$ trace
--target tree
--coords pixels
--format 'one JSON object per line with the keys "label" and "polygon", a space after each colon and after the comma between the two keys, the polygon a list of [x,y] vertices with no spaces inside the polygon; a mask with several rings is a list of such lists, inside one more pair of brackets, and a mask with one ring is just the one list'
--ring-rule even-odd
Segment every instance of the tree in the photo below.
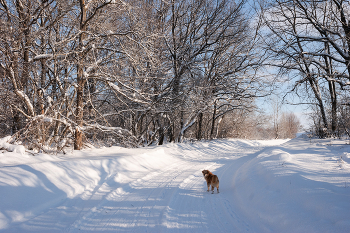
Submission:
{"label": "tree", "polygon": [[[170,8],[169,25],[169,34],[165,36],[169,59],[172,63],[172,70],[173,77],[169,86],[172,100],[170,104],[174,116],[180,116],[180,128],[178,137],[180,141],[186,131],[196,122],[202,121],[203,112],[213,111],[211,132],[213,136],[215,121],[227,112],[243,107],[243,101],[239,104],[239,99],[255,97],[259,86],[254,71],[261,62],[255,55],[256,42],[254,33],[250,33],[249,20],[244,15],[244,1],[235,2],[225,1],[173,1]],[[198,124],[197,136],[199,140],[202,124]],[[176,114],[176,109],[180,109],[180,114]]]}
{"label": "tree", "polygon": [[[71,146],[78,150],[89,143],[130,146],[161,144],[165,141],[181,141],[186,135],[197,139],[215,137],[226,114],[252,109],[254,98],[262,94],[264,86],[257,73],[264,58],[256,49],[258,44],[257,27],[253,27],[246,12],[245,1],[175,0],[169,2],[152,0],[104,1],[85,0],[75,1],[48,0],[40,1],[11,0],[0,2],[0,18],[1,28],[0,56],[1,94],[0,119],[4,119],[2,131],[13,134],[13,139],[21,142],[29,148],[44,151],[61,151]],[[6,110],[12,113],[5,115]]]}
{"label": "tree", "polygon": [[295,138],[301,127],[299,119],[298,119],[294,113],[290,112],[288,113],[284,113],[281,115],[280,124],[282,129],[281,130],[282,138]]}
{"label": "tree", "polygon": [[[48,146],[55,146],[60,150],[73,139],[75,149],[81,149],[85,132],[93,128],[106,131],[112,131],[121,137],[130,137],[129,132],[113,128],[100,127],[96,122],[101,123],[100,119],[104,118],[95,107],[91,96],[97,96],[96,85],[102,88],[102,83],[106,84],[113,90],[111,77],[100,72],[118,53],[116,46],[107,48],[108,38],[123,37],[128,33],[122,32],[110,33],[110,29],[106,30],[105,24],[101,20],[101,11],[110,5],[116,5],[108,2],[89,1],[89,4],[82,0],[78,6],[75,1],[46,1],[33,3],[17,0],[15,1],[1,1],[1,17],[2,29],[8,32],[1,35],[1,70],[10,87],[11,96],[18,101],[11,100],[14,127],[17,139],[25,142],[41,150]],[[24,116],[26,120],[26,127],[20,126],[20,122]],[[92,115],[97,113],[100,118],[91,119]],[[119,10],[117,5],[114,10],[126,13],[125,9]],[[102,96],[107,92],[102,91]]]}
{"label": "tree", "polygon": [[[280,68],[280,74],[287,73],[298,78],[295,82],[295,86],[290,90],[296,94],[298,90],[303,84],[307,92],[311,90],[319,110],[323,124],[323,128],[328,129],[328,120],[325,103],[329,102],[331,106],[331,131],[335,132],[337,125],[337,88],[347,85],[349,78],[349,58],[348,54],[349,46],[349,23],[347,19],[348,6],[342,1],[300,1],[296,0],[282,1],[276,0],[264,6],[262,11],[264,20],[268,33],[264,34],[266,41],[267,49],[272,53],[274,66]],[[322,90],[328,90],[329,101],[322,96]],[[312,100],[307,102],[311,104]]]}

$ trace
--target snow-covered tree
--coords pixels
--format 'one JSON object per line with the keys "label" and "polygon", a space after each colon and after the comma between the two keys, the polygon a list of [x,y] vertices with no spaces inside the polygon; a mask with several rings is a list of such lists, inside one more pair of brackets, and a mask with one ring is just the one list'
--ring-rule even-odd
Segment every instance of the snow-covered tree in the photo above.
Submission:
{"label": "snow-covered tree", "polygon": [[[272,59],[271,65],[280,68],[279,75],[288,74],[295,79],[294,85],[290,91],[299,95],[304,94],[306,100],[304,104],[316,105],[320,114],[323,129],[328,129],[334,134],[338,126],[337,111],[337,96],[340,91],[349,84],[350,58],[349,54],[350,42],[349,6],[348,1],[331,0],[323,1],[275,0],[273,1],[261,1],[263,19],[266,27],[262,35],[266,42],[266,49],[270,52]],[[328,103],[331,110],[327,115]]]}

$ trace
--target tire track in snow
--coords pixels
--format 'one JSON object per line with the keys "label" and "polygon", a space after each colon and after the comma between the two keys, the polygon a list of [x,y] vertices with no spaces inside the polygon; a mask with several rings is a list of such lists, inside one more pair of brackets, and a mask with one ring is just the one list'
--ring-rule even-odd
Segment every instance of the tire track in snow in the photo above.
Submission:
{"label": "tire track in snow", "polygon": [[[147,203],[148,202],[143,202],[141,209],[146,209],[145,206],[150,206],[148,213],[151,214],[161,204],[161,209],[157,211],[157,221],[154,228],[152,228],[154,232],[162,232],[167,231],[167,227],[165,223],[167,218],[167,214],[169,210],[170,203],[178,196],[181,186],[187,178],[192,176],[196,172],[203,166],[201,163],[195,162],[184,161],[174,164],[169,168],[162,172],[159,176],[155,177],[148,183],[159,182],[159,177],[166,177],[161,180],[161,184],[155,189],[151,191],[150,195],[155,197]],[[136,216],[133,222],[137,223],[139,220]],[[136,226],[132,231],[136,232],[139,230]],[[138,216],[142,216],[141,212]],[[153,226],[149,226],[150,228]]]}
{"label": "tire track in snow", "polygon": [[[178,169],[178,167],[182,167],[187,165],[188,161],[182,161],[175,164],[171,165],[171,167],[158,173],[150,179],[147,182],[144,186],[148,187],[147,186],[154,183],[158,183],[158,186],[150,191],[147,197],[145,203],[144,201],[139,209],[141,210],[135,217],[133,221],[134,225],[138,224],[137,223],[138,216],[141,216],[146,209],[146,204],[148,204],[147,206],[152,206],[148,211],[149,217],[155,209],[158,199],[158,203],[161,199],[164,203],[163,208],[160,215],[158,225],[161,220],[164,213],[164,209],[166,208],[165,204],[167,203],[168,195],[172,196],[176,187],[176,186],[179,181],[176,181],[179,176],[183,173],[183,170]],[[190,167],[186,166],[187,170]],[[158,178],[162,178],[161,180]]]}
{"label": "tire track in snow", "polygon": [[[216,149],[208,149],[201,152],[201,156],[196,157],[192,154],[193,148],[189,145],[188,151],[184,150],[175,155],[168,155],[171,162],[164,166],[150,166],[146,163],[138,163],[139,167],[123,168],[124,164],[128,165],[139,158],[143,159],[147,158],[138,155],[129,157],[121,162],[117,159],[106,160],[106,169],[96,165],[96,170],[101,171],[98,182],[93,186],[86,187],[85,191],[72,199],[67,198],[58,206],[52,206],[48,212],[28,223],[33,226],[46,218],[54,221],[55,216],[61,216],[55,226],[58,232],[121,232],[125,231],[144,232],[207,232],[211,231],[242,232],[250,231],[251,227],[239,213],[238,206],[234,198],[234,192],[235,188],[232,184],[236,171],[253,157],[247,153],[246,149],[236,149],[231,152],[229,147],[225,146],[226,154]],[[208,169],[219,176],[220,182],[220,193],[212,195],[206,191],[206,184],[201,172],[204,169]],[[125,175],[127,181],[122,181]],[[49,225],[50,233],[53,227]],[[68,209],[59,209],[66,206]]]}
{"label": "tire track in snow", "polygon": [[[125,209],[121,208],[111,209],[108,214],[108,217],[104,215],[103,222],[105,223],[98,228],[90,228],[89,225],[90,220],[101,214],[102,212],[110,203],[107,196],[111,196],[119,190],[123,190],[124,193],[119,193],[118,203],[128,202],[132,203],[129,210],[133,212],[133,222],[124,222],[125,227],[132,227],[136,230],[141,223],[140,219],[146,218],[144,222],[148,223],[151,228],[161,224],[166,209],[176,190],[182,182],[187,176],[189,170],[198,169],[193,167],[194,165],[185,160],[180,160],[169,167],[149,173],[143,177],[136,178],[131,182],[122,186],[110,187],[110,191],[108,195],[95,206],[86,213],[80,219],[76,221],[68,231],[73,231],[77,229],[92,230],[111,229],[121,229],[122,223],[119,224],[119,228],[116,225],[115,220],[115,216],[122,215]],[[102,187],[110,180],[114,177],[110,176],[98,189]],[[136,195],[139,199],[139,201],[132,200]],[[158,221],[153,218],[158,214]]]}
{"label": "tire track in snow", "polygon": [[[96,231],[110,229],[121,231],[129,231],[138,232],[146,227],[154,232],[175,232],[192,231],[193,229],[205,229],[208,231],[224,230],[228,232],[234,229],[238,232],[250,232],[249,225],[239,218],[238,214],[234,211],[235,207],[234,203],[232,190],[230,186],[230,179],[237,168],[244,164],[244,162],[225,160],[226,164],[218,164],[217,161],[213,162],[202,162],[195,161],[181,160],[164,169],[154,171],[141,178],[136,179],[130,183],[117,188],[122,189],[125,193],[121,193],[117,203],[127,202],[134,203],[129,210],[133,217],[131,222],[126,217],[124,222],[119,219],[119,223],[115,222],[117,216],[122,216],[126,208],[119,208],[111,209],[108,216],[104,216],[103,221],[105,223],[98,228],[88,227],[90,221],[100,215],[102,211],[96,211],[96,209],[106,208],[110,204],[106,197],[102,201],[79,221],[75,225],[75,229],[83,229],[87,231]],[[206,185],[200,170],[205,168],[208,168],[218,174],[220,179],[220,187],[221,193],[212,195],[206,191]],[[116,189],[111,187],[111,191],[108,196],[116,192]],[[138,202],[134,200],[135,194],[139,198]],[[211,219],[215,219],[214,223]]]}
{"label": "tire track in snow", "polygon": [[[81,218],[74,226],[75,229],[81,229],[92,231],[106,230],[111,229],[121,231],[132,231],[137,232],[142,229],[152,229],[153,232],[163,232],[190,231],[194,228],[199,228],[210,230],[225,229],[229,231],[237,224],[240,233],[243,229],[249,229],[248,224],[242,225],[236,213],[232,210],[231,199],[227,198],[222,198],[223,194],[215,195],[207,195],[205,181],[201,173],[202,169],[210,169],[214,172],[217,168],[219,173],[225,173],[225,176],[232,176],[232,174],[226,174],[226,170],[233,170],[232,166],[223,165],[233,160],[227,160],[227,154],[224,161],[217,157],[209,155],[198,159],[187,159],[183,158],[167,167],[149,173],[142,177],[136,178],[129,183],[121,186],[109,185],[110,191],[106,198],[99,203]],[[98,227],[89,224],[91,220],[97,218],[105,209],[111,208],[102,219],[103,224]],[[119,203],[130,203],[129,206],[123,205],[114,209],[107,197],[118,197],[115,201]],[[216,220],[215,224],[207,224],[214,215]],[[219,174],[221,190],[225,185]],[[109,179],[104,182],[99,189],[111,179]],[[129,212],[128,216],[132,217],[125,217],[125,212]],[[216,162],[224,162],[220,165]],[[135,197],[139,199],[136,202]],[[243,152],[239,150],[238,153]]]}
{"label": "tire track in snow", "polygon": [[[215,162],[208,164],[205,168],[211,168],[216,173],[215,167],[218,173],[223,175],[219,176],[221,190],[219,194],[215,192],[213,195],[209,192],[206,191],[206,183],[201,173],[201,169],[203,169],[203,165],[200,165],[195,174],[188,177],[188,179],[182,190],[180,188],[169,205],[170,209],[168,219],[175,221],[174,225],[168,223],[167,232],[191,232],[196,229],[203,231],[238,232],[249,232],[250,230],[249,225],[239,218],[238,214],[234,210],[234,201],[231,197],[230,188],[228,184],[229,177],[230,170],[236,167],[234,160],[228,167],[227,165],[221,166]],[[184,193],[187,195],[191,194],[197,198],[184,198]],[[174,218],[174,215],[185,216],[185,221],[178,218]],[[228,174],[228,178],[223,178]],[[186,222],[189,224],[186,226]]]}
{"label": "tire track in snow", "polygon": [[240,217],[237,210],[237,204],[234,198],[234,193],[235,188],[232,177],[234,173],[240,166],[244,164],[246,160],[250,160],[251,156],[247,155],[244,159],[244,161],[239,163],[235,160],[227,164],[219,169],[219,173],[221,178],[222,184],[224,185],[223,192],[220,193],[217,204],[219,211],[216,211],[216,213],[220,213],[221,216],[224,216],[224,219],[220,218],[221,224],[217,226],[224,226],[228,233],[229,231],[242,232],[251,232],[251,228],[249,224]]}

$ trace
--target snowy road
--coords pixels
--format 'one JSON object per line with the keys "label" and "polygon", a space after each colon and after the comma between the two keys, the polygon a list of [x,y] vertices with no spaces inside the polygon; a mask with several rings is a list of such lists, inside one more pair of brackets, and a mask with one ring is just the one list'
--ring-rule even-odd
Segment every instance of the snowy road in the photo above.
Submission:
{"label": "snowy road", "polygon": [[[5,161],[0,167],[0,195],[2,199],[0,205],[0,232],[274,232],[295,223],[298,219],[295,215],[300,209],[290,210],[290,222],[280,222],[275,227],[276,222],[272,219],[264,221],[261,215],[264,211],[275,210],[268,207],[261,211],[259,203],[256,205],[258,213],[249,212],[250,204],[257,200],[256,193],[247,190],[252,187],[244,182],[251,182],[244,177],[256,159],[268,151],[281,150],[277,145],[283,141],[270,141],[274,146],[255,141],[233,140],[225,140],[190,144],[171,144],[161,147],[133,149],[125,149],[117,147],[79,152],[69,156],[59,157],[44,155],[33,157],[22,155],[22,160],[14,159],[14,153],[4,153],[0,157],[0,161]],[[220,193],[211,194],[206,191],[206,185],[201,172],[204,169],[209,169],[220,178]],[[275,197],[276,193],[266,188],[260,195],[270,194],[276,199],[265,199],[265,205],[279,205],[285,201],[282,197]],[[349,197],[349,188],[340,191],[345,202],[340,204],[344,208],[345,214],[349,213],[347,209],[349,204],[344,204]],[[342,221],[338,227],[338,232],[350,225],[350,221]],[[279,182],[274,189],[278,190],[283,182]],[[330,189],[335,193],[336,186],[332,185]],[[348,180],[348,170],[343,175]],[[286,228],[286,232],[292,232],[291,229]],[[315,191],[322,192],[317,186]],[[251,183],[258,188],[259,184]],[[262,176],[268,174],[261,171]],[[254,182],[260,182],[258,177]]]}

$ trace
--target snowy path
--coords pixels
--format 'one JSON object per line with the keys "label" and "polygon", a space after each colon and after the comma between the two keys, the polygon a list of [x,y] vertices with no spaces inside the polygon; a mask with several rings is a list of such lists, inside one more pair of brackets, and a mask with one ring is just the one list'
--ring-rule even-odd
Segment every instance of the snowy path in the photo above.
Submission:
{"label": "snowy path", "polygon": [[[63,157],[45,155],[33,157],[23,155],[22,160],[13,159],[15,153],[4,153],[0,157],[0,161],[7,161],[0,164],[0,232],[192,232],[274,232],[278,231],[293,232],[289,227],[299,221],[295,214],[303,209],[299,206],[295,209],[287,210],[284,196],[278,196],[275,191],[284,186],[285,180],[277,182],[276,187],[269,188],[275,180],[264,181],[264,177],[273,174],[270,170],[262,171],[260,165],[265,163],[266,153],[274,157],[267,162],[273,162],[276,156],[286,162],[292,163],[293,148],[288,151],[287,155],[278,157],[281,150],[287,150],[276,145],[283,142],[273,141],[271,146],[254,141],[236,140],[224,140],[191,144],[169,144],[162,147],[133,149],[129,150],[117,147],[100,150],[90,150]],[[350,226],[350,222],[339,218],[340,215],[349,213],[347,201],[350,196],[349,189],[338,189],[332,184],[322,190],[316,187],[316,192],[327,193],[329,189],[342,197],[339,215],[333,216],[339,219],[337,228],[328,225],[326,230],[340,232]],[[220,193],[211,194],[206,191],[206,186],[201,171],[208,168],[220,178]],[[265,197],[265,203],[258,202],[258,195],[270,195],[271,198]],[[275,215],[290,215],[276,223]],[[349,170],[343,171],[342,179],[349,180]],[[280,206],[283,212],[276,212],[275,205]],[[302,223],[310,229],[321,229]],[[294,187],[292,193],[297,195],[298,189]],[[315,151],[323,147],[318,146]],[[310,221],[315,218],[309,216]],[[264,188],[259,190],[261,184]],[[304,144],[308,147],[307,140]],[[304,193],[303,189],[298,193]],[[290,144],[287,148],[294,146]]]}

